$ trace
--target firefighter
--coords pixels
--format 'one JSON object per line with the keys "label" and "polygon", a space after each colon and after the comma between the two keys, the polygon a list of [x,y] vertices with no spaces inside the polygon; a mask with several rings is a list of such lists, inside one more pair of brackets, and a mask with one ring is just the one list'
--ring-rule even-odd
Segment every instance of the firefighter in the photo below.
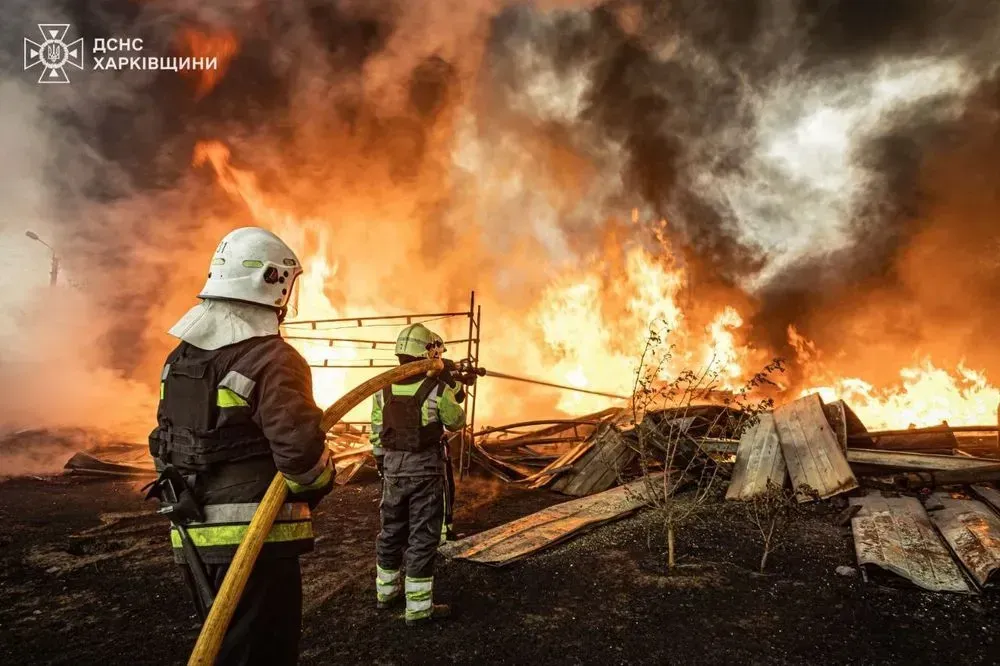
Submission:
{"label": "firefighter", "polygon": [[313,400],[310,369],[305,360],[278,334],[293,287],[303,268],[294,252],[273,233],[249,226],[227,234],[216,249],[199,303],[181,318],[169,333],[181,342],[168,356],[162,371],[157,423],[149,438],[150,450],[160,475],[150,491],[172,522],[170,534],[174,554],[202,621],[220,587],[236,549],[274,475],[280,471],[289,489],[289,499],[281,508],[245,588],[222,645],[216,664],[296,664],[298,656],[302,599],[299,556],[313,549],[312,507],[332,489],[335,473],[320,425],[322,413]]}
{"label": "firefighter", "polygon": [[[445,438],[444,445],[445,489],[444,498],[445,502],[444,517],[440,541],[444,543],[454,539],[453,518],[454,501],[456,488],[449,439]],[[431,332],[433,343],[429,353],[429,358],[442,358],[447,351],[443,338],[436,333]],[[455,399],[460,405],[465,399],[465,390],[460,384],[455,392]]]}
{"label": "firefighter", "polygon": [[[447,372],[434,378],[419,377],[388,387],[374,397],[372,412],[372,436],[373,452],[383,483],[381,507],[381,527],[376,546],[377,563],[376,588],[378,609],[391,608],[405,596],[405,619],[408,626],[416,625],[449,615],[448,606],[433,604],[433,569],[443,525],[446,478],[444,438],[445,429],[458,430],[464,426],[465,413],[455,397],[455,382]],[[395,352],[401,364],[431,357],[437,346],[432,332],[420,323],[403,328],[397,340]]]}

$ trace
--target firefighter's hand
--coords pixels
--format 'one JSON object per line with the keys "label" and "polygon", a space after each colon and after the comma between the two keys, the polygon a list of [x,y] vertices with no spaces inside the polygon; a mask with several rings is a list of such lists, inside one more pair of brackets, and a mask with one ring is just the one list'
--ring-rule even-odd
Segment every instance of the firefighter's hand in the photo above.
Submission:
{"label": "firefighter's hand", "polygon": [[455,394],[455,399],[457,403],[462,403],[465,401],[466,395],[464,388],[460,387]]}
{"label": "firefighter's hand", "polygon": [[295,501],[306,502],[311,510],[315,509],[319,502],[333,490],[335,484],[336,472],[335,468],[331,462],[329,478],[319,487],[296,493],[290,493],[291,501]]}
{"label": "firefighter's hand", "polygon": [[451,388],[455,388],[457,382],[455,377],[458,372],[458,368],[454,361],[450,359],[441,359],[445,367],[438,377]]}

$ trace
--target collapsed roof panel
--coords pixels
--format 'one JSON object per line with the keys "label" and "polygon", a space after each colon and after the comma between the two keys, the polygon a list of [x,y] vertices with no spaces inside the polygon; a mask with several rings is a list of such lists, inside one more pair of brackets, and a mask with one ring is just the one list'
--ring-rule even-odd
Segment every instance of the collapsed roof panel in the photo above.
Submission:
{"label": "collapsed roof panel", "polygon": [[927,590],[963,593],[973,592],[961,569],[953,560],[947,548],[935,531],[920,501],[912,497],[885,498],[876,492],[850,499],[850,505],[862,507],[852,519],[851,523],[858,563],[869,576],[866,567],[874,566],[902,577]]}
{"label": "collapsed roof panel", "polygon": [[979,501],[968,499],[956,499],[945,493],[935,493],[934,499],[940,503],[941,508],[930,512],[930,518],[960,561],[980,587],[996,585],[1000,580],[1000,518],[989,508]]}

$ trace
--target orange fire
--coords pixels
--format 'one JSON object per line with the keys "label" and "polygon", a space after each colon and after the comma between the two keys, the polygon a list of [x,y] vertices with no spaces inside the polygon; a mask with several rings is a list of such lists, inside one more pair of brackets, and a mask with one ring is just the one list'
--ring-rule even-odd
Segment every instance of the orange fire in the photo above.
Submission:
{"label": "orange fire", "polygon": [[[715,389],[736,390],[769,359],[769,354],[748,345],[743,314],[733,305],[720,304],[714,311],[695,315],[684,299],[689,298],[687,271],[676,260],[661,230],[655,228],[649,242],[622,246],[614,237],[602,253],[583,263],[558,269],[539,266],[538,270],[554,271],[546,287],[528,304],[509,305],[499,287],[485,313],[484,365],[505,372],[537,377],[582,388],[630,394],[634,385],[637,362],[652,325],[667,332],[671,355],[661,373],[665,380],[685,369],[710,371]],[[410,313],[414,306],[403,308],[399,300],[387,302],[369,284],[374,278],[346,277],[332,249],[347,243],[343,221],[298,216],[261,190],[254,173],[231,166],[229,148],[212,140],[196,145],[194,165],[211,165],[223,190],[244,202],[255,223],[272,230],[300,250],[305,271],[297,287],[297,320]],[[937,424],[946,419],[953,425],[994,423],[1000,392],[983,374],[960,365],[950,372],[925,359],[901,370],[897,385],[877,388],[860,379],[838,376],[811,342],[790,327],[787,337],[806,376],[807,392],[819,391],[825,400],[845,399],[870,429]],[[493,383],[481,388],[477,409],[481,421],[551,415],[553,408],[572,415],[595,411],[617,403],[604,397],[566,392],[555,395]],[[311,364],[350,364],[375,357],[377,363],[393,362],[391,348],[332,346],[323,341],[291,340]],[[317,403],[326,406],[372,374],[371,369],[313,368]],[[394,339],[398,326],[352,329],[344,337],[377,340]],[[465,338],[465,321],[435,322],[446,339]],[[416,301],[423,288],[418,281],[393,288],[408,295],[402,302]],[[368,244],[356,249],[359,263],[378,261],[370,252],[378,248]],[[350,413],[348,420],[367,420],[367,404]],[[464,355],[464,344],[448,352],[455,358]],[[336,308],[328,295],[337,292],[341,297]],[[289,332],[319,337],[325,332]],[[467,294],[465,284],[454,286]],[[635,211],[631,223],[640,222]]]}
{"label": "orange fire", "polygon": [[202,32],[190,27],[181,30],[177,36],[177,49],[184,57],[205,58],[216,58],[217,67],[213,69],[186,70],[185,73],[195,80],[195,95],[197,99],[201,99],[213,89],[223,77],[231,61],[238,49],[238,44],[234,35],[230,32],[223,31],[211,33]]}

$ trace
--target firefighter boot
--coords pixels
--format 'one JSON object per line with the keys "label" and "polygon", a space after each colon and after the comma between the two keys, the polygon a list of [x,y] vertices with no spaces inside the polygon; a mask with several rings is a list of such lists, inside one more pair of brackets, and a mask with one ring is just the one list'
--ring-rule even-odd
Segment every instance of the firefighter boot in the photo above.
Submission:
{"label": "firefighter boot", "polygon": [[412,578],[407,576],[405,580],[406,602],[406,608],[405,617],[407,626],[416,626],[438,619],[447,618],[450,614],[450,608],[446,605],[433,603],[433,577],[419,578]]}
{"label": "firefighter boot", "polygon": [[445,604],[432,604],[430,615],[418,618],[412,618],[407,616],[406,621],[407,627],[420,626],[435,620],[447,618],[451,615],[450,607]]}

